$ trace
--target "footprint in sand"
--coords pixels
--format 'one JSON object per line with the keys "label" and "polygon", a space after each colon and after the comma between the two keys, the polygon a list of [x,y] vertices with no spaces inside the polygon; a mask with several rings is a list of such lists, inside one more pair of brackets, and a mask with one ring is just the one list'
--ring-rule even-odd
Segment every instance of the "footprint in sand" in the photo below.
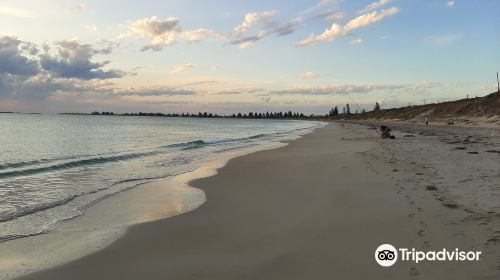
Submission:
{"label": "footprint in sand", "polygon": [[452,202],[447,202],[449,203],[444,203],[443,206],[444,206],[451,209],[456,209],[460,206],[458,205],[457,204]]}
{"label": "footprint in sand", "polygon": [[423,230],[421,230],[416,233],[421,237],[425,236],[425,231]]}
{"label": "footprint in sand", "polygon": [[436,186],[432,185],[428,185],[430,186],[426,186],[426,190],[431,191],[437,191],[438,190]]}

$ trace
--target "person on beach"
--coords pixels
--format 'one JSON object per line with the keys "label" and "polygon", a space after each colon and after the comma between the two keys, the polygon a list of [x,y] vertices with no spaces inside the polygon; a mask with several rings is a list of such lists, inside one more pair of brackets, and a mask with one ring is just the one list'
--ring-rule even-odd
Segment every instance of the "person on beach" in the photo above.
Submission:
{"label": "person on beach", "polygon": [[391,130],[391,129],[386,126],[382,125],[380,128],[381,132],[381,135],[382,139],[395,139],[395,136],[394,136],[390,134]]}
{"label": "person on beach", "polygon": [[425,123],[427,127],[429,122],[429,117],[430,116],[426,115],[425,122]]}

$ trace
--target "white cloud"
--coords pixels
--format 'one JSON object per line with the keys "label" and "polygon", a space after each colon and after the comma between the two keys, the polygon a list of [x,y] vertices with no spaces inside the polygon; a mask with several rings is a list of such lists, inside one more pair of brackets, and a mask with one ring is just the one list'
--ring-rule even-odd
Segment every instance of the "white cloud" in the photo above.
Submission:
{"label": "white cloud", "polygon": [[449,7],[453,7],[455,5],[455,1],[454,0],[450,0],[447,2],[447,6]]}
{"label": "white cloud", "polygon": [[346,24],[345,29],[348,32],[355,29],[367,26],[373,23],[380,21],[384,18],[388,16],[391,16],[399,12],[399,9],[396,7],[392,7],[386,10],[382,10],[379,12],[375,11],[370,13],[364,14],[350,21]]}
{"label": "white cloud", "polygon": [[159,51],[164,47],[173,45],[176,41],[178,33],[182,31],[179,25],[179,19],[175,17],[171,17],[164,19],[159,19],[154,16],[152,17],[134,21],[128,21],[127,27],[130,31],[129,33],[123,34],[119,37],[124,38],[129,37],[150,38],[151,40],[149,44],[142,47],[142,51],[148,50]]}
{"label": "white cloud", "polygon": [[[248,13],[241,24],[236,27],[233,32],[228,36],[231,41],[231,44],[235,45],[239,45],[239,48],[243,49],[251,47],[257,42],[271,35],[282,36],[288,35],[294,32],[302,20],[300,17],[296,17],[285,23],[279,23],[273,20],[277,13],[274,11],[265,11],[261,13]],[[246,35],[253,29],[258,29],[255,35]]]}
{"label": "white cloud", "polygon": [[139,38],[150,38],[150,43],[142,47],[142,51],[150,50],[155,51],[160,51],[165,47],[174,45],[178,39],[181,39],[193,43],[216,36],[215,32],[211,30],[202,28],[191,30],[183,31],[179,24],[180,20],[175,17],[171,17],[164,19],[159,19],[155,16],[135,21],[129,21],[126,26],[130,32],[120,35],[120,38],[136,37]]}
{"label": "white cloud", "polygon": [[253,27],[260,24],[268,24],[271,20],[272,18],[276,16],[277,12],[275,11],[265,11],[261,13],[259,13],[255,12],[247,14],[244,19],[243,22],[234,29],[234,36],[238,37],[242,36]]}
{"label": "white cloud", "polygon": [[34,17],[34,13],[32,11],[24,9],[13,7],[1,5],[0,8],[0,14],[17,17],[26,18],[30,18]]}
{"label": "white cloud", "polygon": [[344,29],[341,25],[340,25],[336,23],[333,23],[331,27],[325,30],[322,34],[318,35],[312,35],[308,38],[301,41],[296,45],[301,46],[306,46],[315,44],[324,41],[331,41],[337,38],[338,37],[347,35]]}
{"label": "white cloud", "polygon": [[88,31],[92,32],[96,32],[98,28],[97,27],[95,24],[87,24],[89,25],[85,25],[84,28]]}
{"label": "white cloud", "polygon": [[176,74],[187,71],[191,70],[197,67],[197,65],[190,63],[185,63],[187,64],[183,64],[175,66],[169,73],[172,74]]}
{"label": "white cloud", "polygon": [[375,10],[381,8],[391,2],[391,0],[380,0],[376,2],[374,2],[368,5],[362,10],[357,13],[364,13]]}
{"label": "white cloud", "polygon": [[205,39],[207,39],[215,36],[217,34],[213,31],[208,29],[201,28],[194,30],[190,30],[182,32],[182,36],[186,41],[191,42],[199,42]]}
{"label": "white cloud", "polygon": [[315,44],[321,42],[326,41],[330,41],[334,40],[339,37],[345,36],[352,31],[372,24],[380,21],[386,17],[391,16],[398,13],[399,9],[396,7],[392,7],[386,10],[376,11],[369,13],[364,14],[357,17],[351,20],[343,26],[334,22],[331,27],[327,29],[320,35],[316,35],[312,34],[309,38],[303,40],[298,43],[297,46],[306,46]]}
{"label": "white cloud", "polygon": [[[254,43],[253,41],[245,41],[247,42],[243,42],[239,43],[239,46],[237,46],[241,49],[246,49],[251,47],[255,44]],[[255,37],[257,38],[259,37]],[[258,40],[260,39],[256,39]]]}
{"label": "white cloud", "polygon": [[311,71],[309,71],[302,74],[302,79],[309,80],[314,79],[320,76],[316,73]]}
{"label": "white cloud", "polygon": [[362,42],[364,42],[362,38],[358,38],[353,40],[350,42],[350,43],[354,45],[359,45],[364,43]]}
{"label": "white cloud", "polygon": [[129,27],[133,33],[140,36],[149,37],[154,37],[161,36],[168,32],[179,31],[179,19],[175,17],[171,17],[161,20],[154,16],[153,17],[135,21],[134,22],[130,22]]}

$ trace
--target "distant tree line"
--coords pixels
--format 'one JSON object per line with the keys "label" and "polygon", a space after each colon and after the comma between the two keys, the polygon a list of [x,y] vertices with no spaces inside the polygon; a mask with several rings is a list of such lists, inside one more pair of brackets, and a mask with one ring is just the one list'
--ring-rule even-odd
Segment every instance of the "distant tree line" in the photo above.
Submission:
{"label": "distant tree line", "polygon": [[130,113],[124,113],[120,114],[112,112],[101,112],[95,111],[91,113],[91,115],[132,116],[141,116],[164,117],[181,117],[204,118],[233,118],[256,119],[296,119],[323,118],[326,116],[320,115],[313,115],[315,114],[306,115],[303,113],[289,111],[287,112],[264,112],[266,113],[258,112],[240,113],[236,113],[229,115],[220,115],[212,113],[206,112],[200,112],[196,114],[192,113],[150,113],[146,112]]}
{"label": "distant tree line", "polygon": [[[363,108],[360,113],[357,110],[353,113],[349,104],[347,104],[342,108],[342,112],[340,112],[338,107],[336,106],[329,111],[328,114],[322,115],[315,115],[313,114],[307,115],[303,113],[289,111],[287,112],[260,112],[236,113],[229,115],[220,115],[208,112],[188,113],[151,113],[147,112],[129,113],[117,113],[104,111],[102,112],[95,111],[90,114],[93,115],[120,116],[139,116],[162,117],[206,118],[225,118],[248,119],[315,119],[340,118],[355,114],[362,114],[366,112]],[[377,101],[373,110],[377,111],[381,110],[380,104]]]}

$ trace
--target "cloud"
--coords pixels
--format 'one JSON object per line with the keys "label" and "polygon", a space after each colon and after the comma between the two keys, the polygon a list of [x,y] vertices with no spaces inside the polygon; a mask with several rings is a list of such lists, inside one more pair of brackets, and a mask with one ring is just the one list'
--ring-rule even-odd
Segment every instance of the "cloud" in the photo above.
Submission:
{"label": "cloud", "polygon": [[394,15],[400,11],[397,7],[392,7],[386,10],[382,10],[379,12],[375,11],[370,13],[364,14],[348,22],[344,27],[347,32],[363,27],[367,26],[374,23],[381,21],[383,18]]}
{"label": "cloud", "polygon": [[450,0],[447,2],[447,6],[449,7],[453,7],[455,5],[455,1],[454,0]]}
{"label": "cloud", "polygon": [[368,12],[381,8],[391,2],[391,0],[380,0],[376,2],[374,2],[368,5],[362,10],[357,13],[364,13]]}
{"label": "cloud", "polygon": [[45,72],[25,79],[20,79],[16,76],[10,76],[7,80],[4,76],[0,75],[0,98],[4,98],[21,100],[43,100],[49,98],[60,96],[77,96],[92,95],[97,98],[114,98],[122,96],[137,96],[141,97],[152,96],[192,96],[198,94],[196,90],[163,86],[137,87],[120,88],[108,80],[84,80],[73,78],[60,78],[52,76]]}
{"label": "cloud", "polygon": [[93,81],[86,81],[93,79],[104,79],[121,76],[122,72],[115,70],[105,71],[100,68],[107,63],[94,63],[89,60],[96,54],[108,51],[101,49],[95,49],[88,45],[82,44],[78,41],[74,40],[56,42],[58,52],[54,55],[49,55],[50,47],[47,43],[43,47],[45,54],[39,54],[38,48],[35,44],[22,41],[14,37],[6,36],[0,36],[0,96],[16,99],[31,99],[35,100],[44,99],[55,92],[66,90],[82,90],[85,84],[97,84]]}
{"label": "cloud", "polygon": [[259,13],[255,12],[247,14],[244,19],[243,22],[234,29],[234,36],[238,37],[242,36],[253,27],[257,25],[265,24],[269,24],[270,23],[272,18],[276,16],[277,12],[275,11],[265,11],[261,13]]}
{"label": "cloud", "polygon": [[362,43],[364,42],[362,38],[358,38],[353,40],[349,43],[351,44],[356,45],[364,44]]}
{"label": "cloud", "polygon": [[264,90],[260,88],[256,88],[252,87],[253,88],[238,88],[219,91],[213,93],[211,94],[218,95],[235,95],[248,94],[252,94],[257,93],[265,91]]}
{"label": "cloud", "polygon": [[103,49],[95,49],[89,44],[84,44],[76,39],[68,40],[56,42],[56,47],[58,50],[56,55],[51,55],[47,53],[42,55],[40,59],[40,63],[43,69],[57,77],[66,78],[76,78],[84,80],[99,79],[106,79],[119,78],[125,75],[124,71],[114,70],[102,70],[110,61],[98,62],[92,62],[94,56],[100,54],[107,54],[111,51],[107,48]]}
{"label": "cloud", "polygon": [[313,45],[323,41],[331,41],[339,37],[347,35],[346,34],[346,32],[342,26],[336,23],[333,23],[330,28],[326,29],[322,34],[318,35],[312,35],[308,38],[301,41],[296,45],[299,46],[304,46]]}
{"label": "cloud", "polygon": [[191,43],[198,42],[215,36],[217,34],[213,31],[208,29],[202,28],[191,30],[183,31],[180,25],[180,20],[175,17],[171,17],[164,19],[159,19],[155,16],[135,21],[129,21],[126,26],[130,32],[120,35],[120,38],[136,37],[139,38],[150,38],[150,43],[142,47],[140,51],[145,51],[150,50],[155,51],[159,51],[166,47],[174,45],[179,38]]}
{"label": "cloud", "polygon": [[345,18],[345,14],[342,12],[332,11],[334,12],[329,12],[323,13],[317,16],[319,17],[332,22],[337,22],[344,19]]}
{"label": "cloud", "polygon": [[198,94],[194,90],[174,88],[159,86],[154,86],[152,87],[131,88],[119,89],[114,89],[112,92],[116,95],[122,95],[143,96],[190,96]]}
{"label": "cloud", "polygon": [[170,32],[175,32],[180,31],[179,23],[179,19],[175,17],[171,17],[161,20],[154,16],[153,17],[135,21],[130,23],[129,27],[133,33],[141,36],[148,37],[153,37],[162,36]]}
{"label": "cloud", "polygon": [[302,74],[302,79],[309,80],[314,79],[320,76],[318,75],[320,74],[318,74],[314,72],[309,71]]}
{"label": "cloud", "polygon": [[199,42],[206,39],[214,37],[216,34],[213,30],[205,29],[204,28],[200,28],[200,29],[193,30],[189,30],[182,32],[182,37],[188,42]]}
{"label": "cloud", "polygon": [[106,99],[116,100],[117,96],[131,97],[136,96],[146,97],[175,96],[190,96],[198,94],[194,90],[184,88],[188,85],[180,87],[159,86],[120,88],[108,79],[121,77],[127,73],[117,70],[106,70],[102,69],[111,62],[108,61],[100,62],[93,62],[96,55],[109,54],[116,43],[105,41],[98,42],[103,48],[98,48],[75,39],[56,42],[51,45],[45,43],[41,55],[36,44],[25,42],[10,36],[0,36],[0,98],[2,102],[6,101],[20,100],[24,102],[50,100],[70,99],[85,95],[97,99]]}
{"label": "cloud", "polygon": [[273,95],[334,95],[355,94],[359,94],[375,92],[381,92],[385,93],[389,91],[406,91],[414,93],[419,93],[431,88],[439,86],[441,84],[429,82],[421,82],[423,83],[407,84],[338,84],[318,86],[299,86],[268,92]]}
{"label": "cloud", "polygon": [[197,65],[191,63],[188,63],[184,64],[178,65],[172,69],[169,73],[171,74],[175,74],[191,70],[197,67]]}
{"label": "cloud", "polygon": [[378,22],[382,20],[386,17],[391,16],[398,13],[399,9],[396,7],[392,7],[386,10],[376,11],[364,14],[357,17],[353,19],[348,22],[343,26],[337,23],[333,23],[330,28],[326,29],[322,34],[318,35],[313,34],[308,38],[301,41],[296,46],[304,46],[313,45],[325,41],[332,41],[337,38],[342,37],[348,35],[352,31],[372,24]]}
{"label": "cloud", "polygon": [[[278,13],[275,11],[265,11],[261,13],[252,12],[254,13],[248,13],[241,24],[234,28],[234,31],[229,36],[231,44],[238,45],[241,49],[251,47],[256,42],[261,40],[271,35],[281,36],[285,36],[293,33],[302,20],[300,17],[296,17],[285,23],[279,23],[273,20]],[[258,27],[257,33],[253,35],[247,35],[247,33],[253,29],[257,29]]]}
{"label": "cloud", "polygon": [[17,17],[24,18],[32,18],[34,17],[34,13],[33,12],[29,10],[12,7],[8,6],[0,5],[0,14]]}
{"label": "cloud", "polygon": [[92,24],[86,24],[88,25],[84,25],[84,27],[87,31],[96,32],[98,28],[97,27],[96,25]]}
{"label": "cloud", "polygon": [[[335,6],[343,0],[321,0],[313,6],[302,12],[301,11],[301,15],[305,16],[318,13],[318,12],[323,13],[327,10]],[[327,11],[330,12],[332,11]]]}
{"label": "cloud", "polygon": [[6,36],[0,36],[0,75],[5,74],[19,76],[31,76],[37,74],[39,70],[38,62],[27,56],[35,51],[32,50],[33,46],[29,43],[23,42],[14,37]]}
{"label": "cloud", "polygon": [[170,46],[176,43],[177,34],[181,32],[179,24],[179,19],[175,17],[171,17],[164,19],[158,19],[157,17],[153,16],[154,17],[128,22],[127,27],[130,32],[126,34],[122,34],[121,37],[129,37],[150,38],[151,40],[149,44],[142,47],[142,51],[150,50],[159,51],[166,46]]}
{"label": "cloud", "polygon": [[95,98],[103,99],[138,96],[139,97],[158,96],[193,96],[198,94],[196,90],[163,86],[137,87],[120,88],[113,83],[106,80],[88,80],[60,78],[51,76],[46,73],[41,73],[24,80],[16,79],[11,79],[7,81],[0,76],[0,98],[5,97],[9,99],[24,100],[44,100],[48,98],[66,96],[73,97],[91,95]]}

